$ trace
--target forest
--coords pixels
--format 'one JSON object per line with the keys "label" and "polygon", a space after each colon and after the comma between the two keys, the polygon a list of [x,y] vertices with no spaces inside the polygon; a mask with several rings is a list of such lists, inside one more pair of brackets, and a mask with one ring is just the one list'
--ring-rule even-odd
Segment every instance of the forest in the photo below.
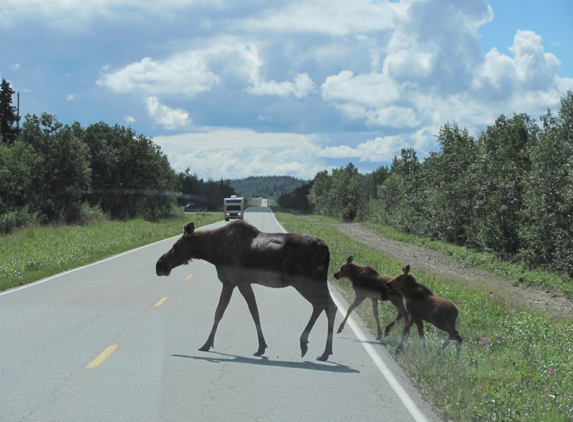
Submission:
{"label": "forest", "polygon": [[514,114],[511,118],[501,115],[476,137],[454,123],[446,123],[440,129],[437,138],[440,149],[421,161],[413,148],[402,149],[400,157],[396,156],[389,167],[382,167],[363,176],[351,162],[345,167],[319,172],[307,186],[278,200],[280,205],[288,202],[299,205],[300,209],[309,208],[315,213],[350,221],[371,221],[390,226],[407,233],[493,253],[504,260],[517,260],[535,268],[545,268],[573,278],[573,92],[569,91],[561,98],[561,108],[555,113],[550,110],[537,121],[526,114]]}
{"label": "forest", "polygon": [[279,206],[333,217],[348,221],[369,221],[381,223],[410,234],[494,253],[502,259],[520,261],[573,277],[573,91],[568,91],[561,99],[561,107],[555,113],[550,110],[537,120],[525,114],[501,115],[481,133],[475,135],[453,123],[444,123],[437,135],[439,150],[420,161],[414,149],[406,148],[390,164],[367,174],[361,174],[353,164],[319,172],[309,183],[290,177],[274,180],[257,190],[256,177],[240,181],[200,179],[189,169],[179,173],[172,169],[167,157],[150,138],[119,125],[111,126],[102,122],[83,127],[77,122],[70,125],[61,123],[52,114],[26,115],[22,123],[12,102],[13,89],[3,79],[0,91],[0,234],[28,224],[79,223],[95,218],[129,219],[138,217],[153,221],[171,215],[174,208],[192,202],[211,210],[219,209],[223,198],[236,193],[253,196],[279,195]]}
{"label": "forest", "polygon": [[0,233],[6,233],[17,227],[29,224],[82,223],[93,218],[130,219],[138,217],[152,221],[171,215],[173,208],[192,201],[213,211],[221,206],[223,198],[235,193],[229,182],[200,179],[188,169],[179,174],[172,169],[167,157],[150,138],[119,125],[111,126],[102,122],[83,127],[77,122],[70,125],[59,122],[56,116],[44,112],[40,116],[27,114],[22,122],[12,101],[14,92],[7,81],[3,80],[0,91]]}

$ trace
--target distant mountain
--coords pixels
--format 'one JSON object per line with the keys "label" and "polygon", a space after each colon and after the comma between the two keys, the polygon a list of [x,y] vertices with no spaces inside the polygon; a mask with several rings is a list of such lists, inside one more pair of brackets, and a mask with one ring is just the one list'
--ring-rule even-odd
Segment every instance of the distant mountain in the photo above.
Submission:
{"label": "distant mountain", "polygon": [[292,191],[308,182],[308,181],[295,178],[291,176],[253,176],[243,179],[234,179],[229,182],[230,186],[232,186],[237,194],[249,199],[255,197],[263,197],[269,199],[278,199],[281,195],[292,192]]}

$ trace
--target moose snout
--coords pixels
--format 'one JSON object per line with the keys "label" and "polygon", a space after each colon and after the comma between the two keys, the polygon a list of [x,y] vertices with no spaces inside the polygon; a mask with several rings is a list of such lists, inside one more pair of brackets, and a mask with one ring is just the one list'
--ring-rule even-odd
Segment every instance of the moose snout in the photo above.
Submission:
{"label": "moose snout", "polygon": [[167,264],[160,259],[156,264],[156,272],[157,276],[168,276],[170,275],[170,271],[167,266]]}
{"label": "moose snout", "polygon": [[335,279],[339,279],[340,277],[340,272],[336,272],[334,275]]}
{"label": "moose snout", "polygon": [[387,284],[386,282],[386,286],[388,290],[389,291],[395,290],[394,289],[394,287],[392,282],[388,282]]}

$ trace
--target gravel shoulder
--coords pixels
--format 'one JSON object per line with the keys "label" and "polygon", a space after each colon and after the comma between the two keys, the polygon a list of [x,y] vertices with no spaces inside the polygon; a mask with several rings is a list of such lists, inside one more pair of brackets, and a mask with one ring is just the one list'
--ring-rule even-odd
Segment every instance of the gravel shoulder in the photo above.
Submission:
{"label": "gravel shoulder", "polygon": [[533,286],[524,286],[517,282],[501,278],[481,269],[467,266],[438,251],[422,246],[387,239],[374,230],[357,223],[349,224],[335,224],[336,228],[344,235],[381,251],[386,254],[425,273],[435,275],[447,281],[459,283],[463,283],[470,288],[494,296],[509,306],[523,310],[535,310],[556,317],[569,319],[573,317],[573,300],[566,298],[563,294]]}

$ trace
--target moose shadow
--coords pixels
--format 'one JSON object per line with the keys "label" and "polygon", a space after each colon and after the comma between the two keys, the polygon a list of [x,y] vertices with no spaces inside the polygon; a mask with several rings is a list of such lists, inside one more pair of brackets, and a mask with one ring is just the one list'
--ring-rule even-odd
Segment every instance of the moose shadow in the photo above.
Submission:
{"label": "moose shadow", "polygon": [[196,356],[177,354],[172,354],[171,357],[190,359],[215,363],[228,363],[249,364],[261,366],[274,367],[320,371],[325,372],[348,373],[358,374],[361,372],[348,366],[332,362],[322,364],[310,361],[300,362],[296,362],[280,360],[272,360],[267,357],[263,356],[259,358],[254,358],[214,352],[208,353],[218,356]]}

